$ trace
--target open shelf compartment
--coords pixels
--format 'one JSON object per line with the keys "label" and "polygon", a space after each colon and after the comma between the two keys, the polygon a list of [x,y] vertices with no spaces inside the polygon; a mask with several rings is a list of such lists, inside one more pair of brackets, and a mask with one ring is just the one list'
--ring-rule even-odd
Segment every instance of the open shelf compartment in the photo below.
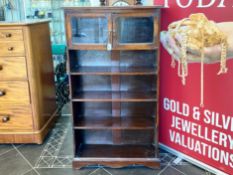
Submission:
{"label": "open shelf compartment", "polygon": [[98,159],[103,158],[155,158],[155,156],[157,153],[155,148],[154,145],[109,145],[99,144],[101,145],[95,144],[80,144],[78,149],[77,150],[76,155],[76,159],[89,158],[93,158],[97,157]]}
{"label": "open shelf compartment", "polygon": [[149,50],[145,51],[120,51],[118,54],[119,60],[114,59],[114,52],[106,51],[83,50],[70,50],[69,53],[71,65],[70,63],[70,74],[73,75],[157,75],[157,65],[156,56],[157,52]]}
{"label": "open shelf compartment", "polygon": [[[132,165],[150,163],[149,167],[154,168],[158,168],[160,162],[158,158],[158,150],[156,146],[157,144],[154,137],[154,130],[120,130],[122,131],[114,130],[75,130],[75,140],[76,142],[74,164],[81,167],[82,163],[87,164],[108,165],[112,167],[119,167],[131,164]],[[113,163],[117,161],[118,162],[117,166]]]}
{"label": "open shelf compartment", "polygon": [[85,75],[81,76],[71,76],[71,89],[72,101],[152,101],[157,102],[156,89],[157,86],[156,83],[157,76],[153,75],[141,76],[119,76],[97,75]]}
{"label": "open shelf compartment", "polygon": [[110,130],[154,130],[156,121],[157,120],[156,115],[156,108],[154,102],[143,102],[145,103],[137,102],[81,102],[73,102],[72,109],[73,107],[73,115],[74,129],[79,130]]}

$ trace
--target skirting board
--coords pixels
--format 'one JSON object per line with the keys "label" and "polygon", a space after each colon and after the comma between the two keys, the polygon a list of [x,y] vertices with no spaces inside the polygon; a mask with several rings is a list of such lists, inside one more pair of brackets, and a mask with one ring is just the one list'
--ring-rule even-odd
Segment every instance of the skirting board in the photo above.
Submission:
{"label": "skirting board", "polygon": [[195,165],[208,171],[217,175],[229,175],[211,166],[206,164],[191,157],[176,150],[165,145],[161,143],[159,143],[160,148],[177,156],[180,158],[185,160]]}

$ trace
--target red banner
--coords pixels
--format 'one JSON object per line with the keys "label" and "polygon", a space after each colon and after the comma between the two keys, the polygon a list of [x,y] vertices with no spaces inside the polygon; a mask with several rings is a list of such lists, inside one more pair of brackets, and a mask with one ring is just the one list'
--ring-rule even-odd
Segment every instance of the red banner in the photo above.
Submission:
{"label": "red banner", "polygon": [[[186,84],[182,84],[181,78],[177,75],[178,69],[178,63],[177,59],[175,68],[171,68],[171,56],[163,46],[161,46],[160,77],[160,97],[159,101],[160,131],[160,143],[191,157],[210,166],[229,174],[233,174],[233,61],[228,54],[227,63],[228,73],[217,75],[220,68],[220,60],[209,64],[204,63],[203,94],[204,106],[200,106],[201,94],[201,62],[188,63],[188,74],[186,78]],[[206,17],[216,23],[224,23],[229,32],[227,35],[229,45],[233,43],[233,0],[155,0],[155,5],[162,5],[166,7],[162,10],[161,31],[167,31],[169,26],[172,22],[187,18],[192,14],[199,13],[204,13]],[[223,29],[221,30],[228,31]]]}

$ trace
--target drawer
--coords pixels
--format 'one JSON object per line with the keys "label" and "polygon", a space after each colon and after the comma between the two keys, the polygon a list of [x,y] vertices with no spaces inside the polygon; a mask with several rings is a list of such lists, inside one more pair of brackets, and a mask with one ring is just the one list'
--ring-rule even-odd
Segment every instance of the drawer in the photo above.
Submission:
{"label": "drawer", "polygon": [[11,42],[7,41],[8,42],[0,42],[0,56],[24,56],[25,54],[24,42],[22,41],[15,41]]}
{"label": "drawer", "polygon": [[30,105],[18,105],[20,106],[14,105],[2,105],[0,102],[0,130],[10,130],[14,129],[27,130],[32,130],[33,128],[32,114],[31,107]]}
{"label": "drawer", "polygon": [[28,82],[26,80],[25,82],[21,81],[0,81],[0,104],[28,104],[30,103],[29,92]]}
{"label": "drawer", "polygon": [[0,81],[5,80],[18,80],[22,79],[23,80],[27,79],[27,74],[26,61],[24,57],[0,57]]}
{"label": "drawer", "polygon": [[15,30],[11,30],[1,29],[0,32],[0,41],[16,41],[23,40],[23,34],[22,30],[17,29]]}

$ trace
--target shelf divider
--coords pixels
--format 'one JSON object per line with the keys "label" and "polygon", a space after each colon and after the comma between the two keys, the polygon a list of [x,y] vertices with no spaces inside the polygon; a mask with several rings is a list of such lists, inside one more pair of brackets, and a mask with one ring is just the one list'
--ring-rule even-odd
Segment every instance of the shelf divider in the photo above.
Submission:
{"label": "shelf divider", "polygon": [[155,119],[152,117],[139,117],[135,116],[129,117],[114,117],[110,116],[106,117],[90,117],[86,116],[84,117],[77,117],[76,120],[77,121],[74,126],[74,129],[80,129],[97,130],[95,129],[102,130],[107,130],[105,129],[112,130],[143,130],[154,129],[154,125]]}
{"label": "shelf divider", "polygon": [[75,94],[74,95],[71,100],[71,101],[76,102],[157,102],[156,92],[155,91],[143,92],[130,92],[126,91],[122,92],[112,92],[94,91],[87,91],[83,92],[79,92]]}
{"label": "shelf divider", "polygon": [[[113,121],[118,120],[120,120],[121,110],[121,105],[120,101],[116,101],[118,102],[112,102],[112,113]],[[119,92],[120,90],[121,78],[119,74],[116,74],[111,76],[111,83],[112,91],[114,91]],[[114,71],[119,72],[120,60],[120,51],[112,51],[111,59],[112,63],[112,66],[116,67]],[[112,136],[114,145],[115,144],[120,144],[121,142],[121,131],[119,130],[112,130]],[[121,94],[119,93],[112,93],[112,99],[121,99]],[[112,123],[113,127],[117,126],[117,123]]]}
{"label": "shelf divider", "polygon": [[120,67],[114,66],[110,67],[104,66],[92,66],[86,67],[88,66],[82,66],[84,67],[79,67],[75,69],[72,69],[70,74],[73,75],[123,75],[121,76],[128,75],[157,75],[157,72],[155,67]]}

